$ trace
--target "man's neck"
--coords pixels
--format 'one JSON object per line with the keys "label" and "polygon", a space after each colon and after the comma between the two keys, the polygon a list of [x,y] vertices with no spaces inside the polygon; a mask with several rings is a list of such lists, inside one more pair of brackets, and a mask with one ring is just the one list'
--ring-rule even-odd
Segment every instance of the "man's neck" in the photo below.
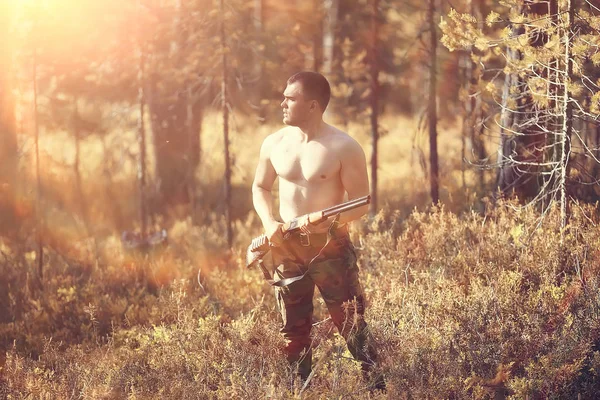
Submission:
{"label": "man's neck", "polygon": [[322,119],[323,118],[319,118],[312,121],[307,121],[305,124],[297,126],[305,136],[306,140],[308,142],[322,135],[325,130],[326,125]]}

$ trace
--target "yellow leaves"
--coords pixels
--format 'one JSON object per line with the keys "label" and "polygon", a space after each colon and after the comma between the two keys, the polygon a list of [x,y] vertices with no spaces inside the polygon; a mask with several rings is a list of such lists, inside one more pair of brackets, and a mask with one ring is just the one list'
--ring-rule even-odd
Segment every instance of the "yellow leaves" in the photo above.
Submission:
{"label": "yellow leaves", "polygon": [[593,114],[600,114],[600,91],[594,94],[591,99],[590,110]]}
{"label": "yellow leaves", "polygon": [[465,13],[461,13],[463,14],[460,14],[460,20],[465,22],[475,24],[477,23],[477,19],[473,15]]}
{"label": "yellow leaves", "polygon": [[491,94],[495,93],[497,89],[495,84],[493,83],[495,82],[487,82],[486,86],[485,87],[486,92],[490,93]]}
{"label": "yellow leaves", "polygon": [[514,243],[518,243],[520,238],[522,237],[523,231],[523,226],[522,224],[518,224],[511,229],[510,234],[511,237]]}
{"label": "yellow leaves", "polygon": [[154,326],[154,329],[152,333],[153,336],[153,340],[158,343],[166,343],[170,342],[171,338],[171,336],[169,332],[166,327],[162,326]]}
{"label": "yellow leaves", "polygon": [[[4,254],[6,256],[11,256],[13,252],[10,246],[8,246],[0,237],[0,254]],[[1,192],[0,190],[0,194],[1,196]]]}
{"label": "yellow leaves", "polygon": [[512,29],[510,27],[506,27],[501,30],[499,35],[501,39],[505,40],[513,38],[511,37],[512,33]]}
{"label": "yellow leaves", "polygon": [[594,65],[595,66],[597,67],[600,66],[600,52],[597,52],[593,54],[590,59]]}
{"label": "yellow leaves", "polygon": [[561,51],[560,43],[560,39],[561,39],[559,35],[551,35],[548,41],[544,44],[544,48],[557,52]]}
{"label": "yellow leaves", "polygon": [[457,23],[462,22],[470,23],[473,24],[477,23],[477,19],[472,15],[467,13],[460,13],[456,11],[456,10],[452,8],[448,14],[448,18]]}
{"label": "yellow leaves", "polygon": [[569,85],[569,91],[571,95],[571,97],[577,97],[583,94],[584,89],[583,85],[577,82],[570,82]]}
{"label": "yellow leaves", "polygon": [[444,34],[441,38],[440,40],[441,44],[447,48],[450,52],[453,52],[459,48],[456,42],[451,40],[448,36]]}
{"label": "yellow leaves", "polygon": [[54,370],[42,368],[36,367],[32,370],[33,374],[41,378],[46,379],[52,379],[54,376],[55,372],[53,371]]}
{"label": "yellow leaves", "polygon": [[65,302],[68,303],[73,301],[76,300],[76,287],[72,286],[68,288],[60,288],[56,291],[60,299]]}
{"label": "yellow leaves", "polygon": [[588,50],[591,47],[585,43],[581,41],[576,41],[573,45],[571,49],[572,55],[575,56],[581,56],[585,55]]}
{"label": "yellow leaves", "polygon": [[461,87],[458,92],[458,95],[459,101],[464,102],[469,101],[469,90],[463,87]]}
{"label": "yellow leaves", "polygon": [[565,287],[563,286],[559,286],[551,285],[546,288],[547,292],[550,296],[550,298],[556,301],[561,300],[562,300],[565,294]]}
{"label": "yellow leaves", "polygon": [[584,15],[582,12],[582,18],[584,18],[589,23],[592,28],[596,30],[600,30],[600,16],[591,16],[587,11]]}
{"label": "yellow leaves", "polygon": [[526,19],[524,14],[516,13],[515,13],[510,16],[510,19],[513,24],[522,24],[524,23]]}
{"label": "yellow leaves", "polygon": [[530,91],[532,95],[533,101],[538,105],[542,107],[548,107],[550,103],[550,99],[548,95],[548,81],[541,77],[531,77],[527,82]]}
{"label": "yellow leaves", "polygon": [[494,24],[501,21],[500,15],[494,11],[491,11],[486,18],[486,22],[487,26],[491,27]]}
{"label": "yellow leaves", "polygon": [[487,38],[483,37],[477,37],[474,44],[477,49],[481,51],[486,51],[489,46],[489,41]]}
{"label": "yellow leaves", "polygon": [[451,51],[459,49],[466,49],[473,46],[479,47],[482,51],[487,49],[489,41],[477,26],[477,20],[474,16],[467,13],[459,13],[452,8],[446,19],[442,17],[439,26],[443,34],[440,42]]}

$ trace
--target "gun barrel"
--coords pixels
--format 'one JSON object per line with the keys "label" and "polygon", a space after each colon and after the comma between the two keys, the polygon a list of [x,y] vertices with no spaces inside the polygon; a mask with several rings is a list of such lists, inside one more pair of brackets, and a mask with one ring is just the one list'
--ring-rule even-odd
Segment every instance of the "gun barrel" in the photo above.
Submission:
{"label": "gun barrel", "polygon": [[335,214],[353,209],[362,206],[366,205],[370,203],[371,195],[367,195],[362,197],[358,198],[352,200],[323,210],[323,216],[328,217]]}

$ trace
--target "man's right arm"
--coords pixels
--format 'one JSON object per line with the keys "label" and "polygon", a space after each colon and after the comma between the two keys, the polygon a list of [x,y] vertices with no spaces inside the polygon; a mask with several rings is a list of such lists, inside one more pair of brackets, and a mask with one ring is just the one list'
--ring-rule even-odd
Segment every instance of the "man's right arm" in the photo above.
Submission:
{"label": "man's right arm", "polygon": [[273,213],[273,203],[272,188],[276,178],[277,174],[271,162],[270,157],[272,148],[276,139],[276,135],[270,135],[264,141],[261,147],[259,158],[252,187],[253,199],[253,205],[262,222],[265,232],[268,237],[270,242],[274,244],[280,244],[283,240],[281,230],[281,223],[274,218]]}

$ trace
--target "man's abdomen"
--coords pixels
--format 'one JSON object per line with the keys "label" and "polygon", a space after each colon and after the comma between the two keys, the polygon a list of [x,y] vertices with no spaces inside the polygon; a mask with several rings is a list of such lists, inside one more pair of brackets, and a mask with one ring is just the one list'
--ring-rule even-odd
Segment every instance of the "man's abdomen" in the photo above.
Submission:
{"label": "man's abdomen", "polygon": [[345,192],[338,178],[316,183],[304,182],[304,184],[299,184],[280,179],[279,189],[280,215],[284,221],[288,221],[298,216],[317,211],[342,203],[344,199]]}

